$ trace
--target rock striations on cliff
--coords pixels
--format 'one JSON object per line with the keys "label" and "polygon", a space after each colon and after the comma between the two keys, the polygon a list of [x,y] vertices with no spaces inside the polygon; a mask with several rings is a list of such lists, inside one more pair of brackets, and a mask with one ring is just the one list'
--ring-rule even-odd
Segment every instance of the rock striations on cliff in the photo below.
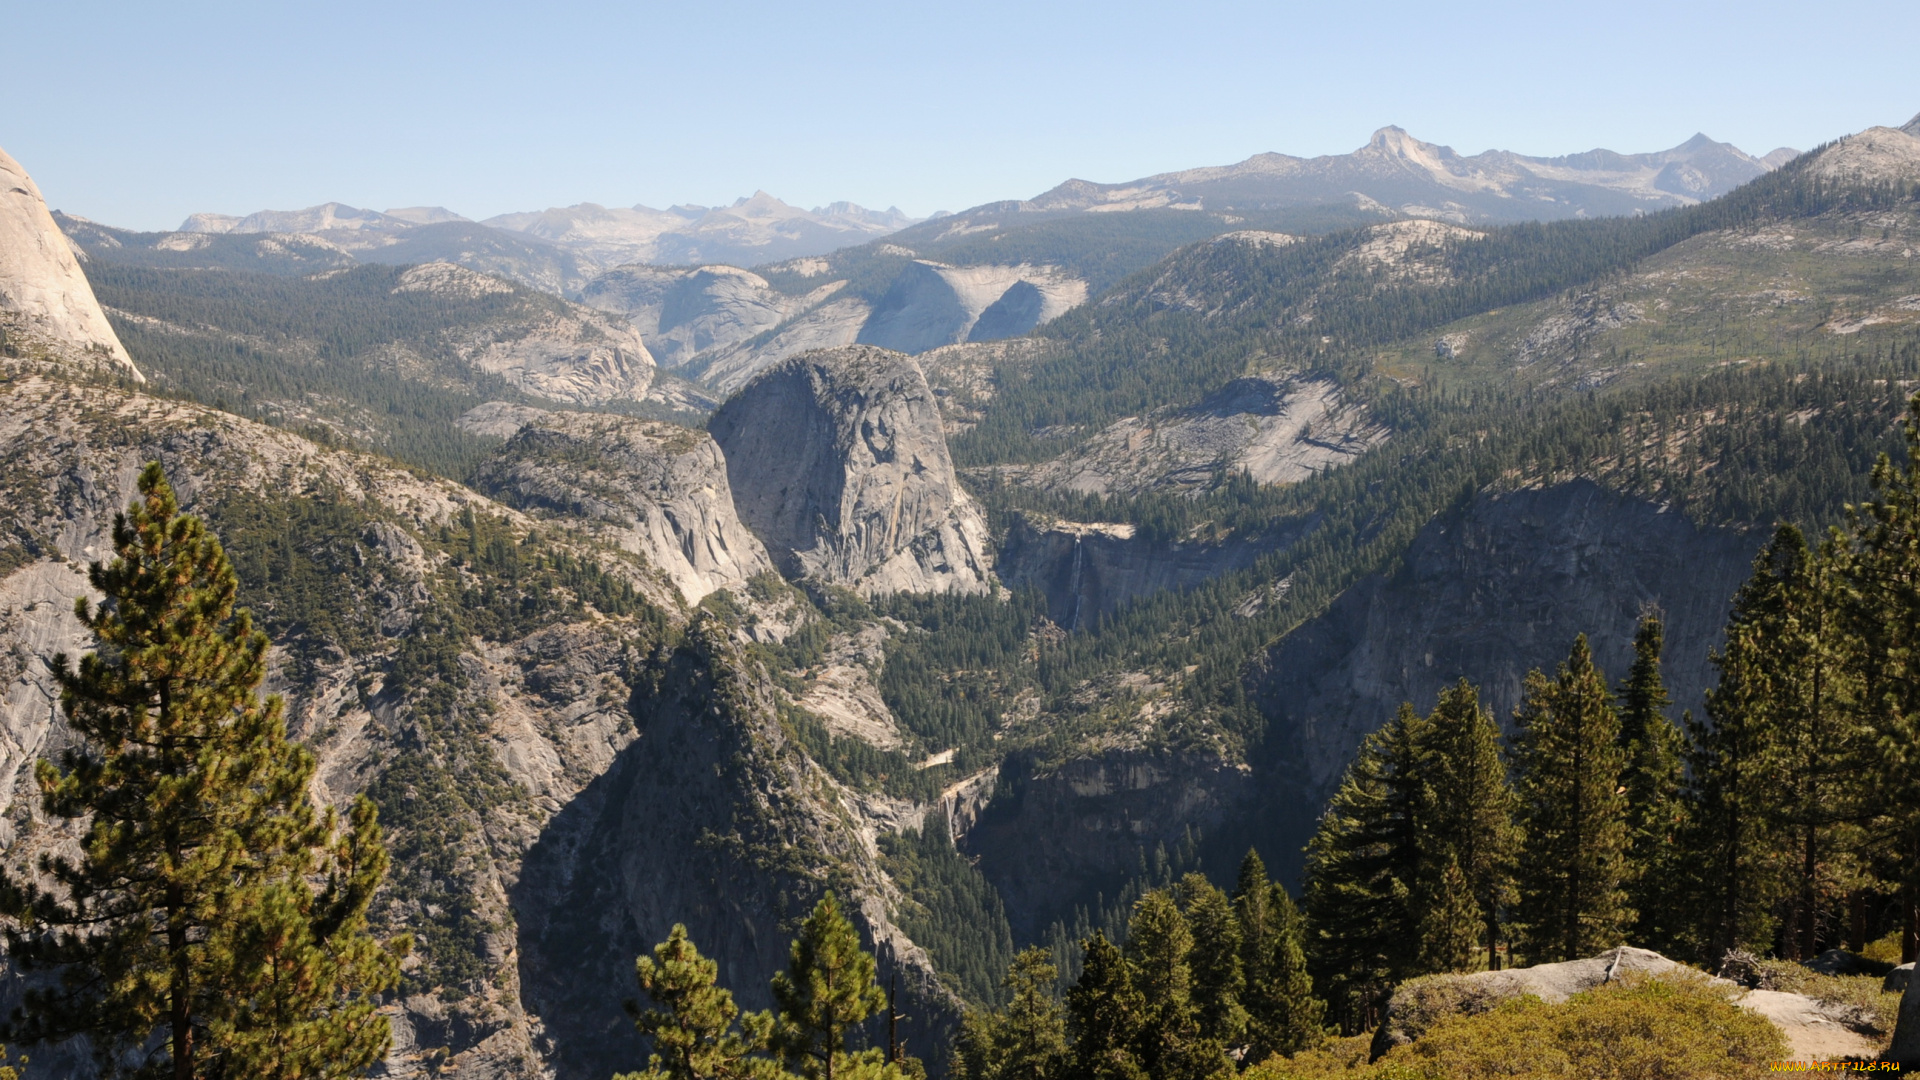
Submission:
{"label": "rock striations on cliff", "polygon": [[9,355],[28,355],[111,370],[144,381],[98,303],[66,237],[56,225],[36,185],[17,162],[0,149],[0,347]]}
{"label": "rock striations on cliff", "polygon": [[767,546],[776,564],[789,576],[848,586],[869,595],[897,592],[982,592],[991,588],[989,542],[982,513],[956,481],[935,399],[920,368],[905,355],[877,348],[854,346],[802,354],[760,375],[715,414],[709,428],[723,450],[739,515]]}
{"label": "rock striations on cliff", "polygon": [[704,433],[669,423],[599,414],[548,412],[520,407],[514,416],[522,423],[515,435],[477,470],[476,486],[496,499],[534,514],[592,521],[603,539],[642,557],[667,576],[690,605],[718,589],[743,587],[751,576],[774,569],[763,547],[736,515],[724,460],[714,440]]}

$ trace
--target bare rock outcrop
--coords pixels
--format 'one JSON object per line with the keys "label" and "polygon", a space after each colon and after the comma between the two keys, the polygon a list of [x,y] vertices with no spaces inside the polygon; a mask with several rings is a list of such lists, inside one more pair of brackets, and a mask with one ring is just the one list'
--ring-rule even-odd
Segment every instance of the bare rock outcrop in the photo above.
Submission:
{"label": "bare rock outcrop", "polygon": [[[559,403],[590,407],[614,401],[638,401],[646,398],[657,368],[640,335],[621,321],[593,308],[561,301],[522,313],[520,318],[463,335],[451,335],[446,345],[469,366],[501,377],[524,392]],[[448,262],[432,262],[409,269],[400,275],[394,293],[425,293],[453,303],[469,303],[499,294],[512,294],[515,288],[504,281]]]}
{"label": "bare rock outcrop", "polygon": [[957,267],[918,259],[907,266],[884,295],[860,333],[859,342],[915,353],[965,341],[985,341],[1022,335],[1088,300],[1088,283],[1051,266],[1015,265],[980,265]]}
{"label": "bare rock outcrop", "polygon": [[82,366],[113,369],[138,381],[145,381],[101,309],[65,235],[59,230],[34,182],[17,162],[0,149],[0,349],[11,355],[36,356]]}
{"label": "bare rock outcrop", "polygon": [[1920,138],[1904,129],[1874,127],[1840,140],[1819,153],[1808,167],[1814,175],[1830,179],[1870,183],[1911,182],[1920,178]]}
{"label": "bare rock outcrop", "polygon": [[1291,484],[1350,463],[1388,437],[1388,431],[1360,404],[1347,400],[1332,380],[1299,378],[1284,372],[1233,379],[1194,407],[1120,419],[1066,455],[1038,465],[1003,467],[1004,476],[1051,491],[1099,494],[1137,494],[1150,490],[1190,490],[1211,484],[1221,471],[1247,474],[1262,484]]}
{"label": "bare rock outcrop", "polygon": [[710,428],[724,453],[739,515],[764,542],[783,574],[849,586],[869,595],[903,591],[986,591],[990,583],[988,535],[981,512],[956,481],[935,399],[919,367],[905,355],[876,348],[856,346],[802,354],[762,374],[714,414]]}
{"label": "bare rock outcrop", "polygon": [[495,498],[529,512],[587,519],[604,539],[641,556],[667,576],[690,604],[719,589],[742,587],[753,575],[773,569],[765,549],[735,513],[726,464],[715,441],[704,433],[669,423],[600,414],[548,413],[523,408],[514,415],[519,431],[478,470],[475,485]]}
{"label": "bare rock outcrop", "polygon": [[[1589,958],[1503,970],[1429,976],[1402,983],[1388,1002],[1385,1019],[1375,1033],[1370,1053],[1377,1058],[1396,1046],[1415,1041],[1440,1020],[1452,1015],[1484,1013],[1507,1000],[1528,995],[1554,1005],[1613,982],[1636,977],[1706,979],[1705,973],[1683,966],[1654,951],[1621,945]],[[1717,979],[1712,982],[1725,988],[1732,1003],[1773,1023],[1785,1038],[1791,1058],[1808,1061],[1871,1057],[1877,1049],[1874,1042],[1848,1025],[1859,1021],[1845,1006],[1796,993],[1765,990],[1740,991],[1736,983]]]}

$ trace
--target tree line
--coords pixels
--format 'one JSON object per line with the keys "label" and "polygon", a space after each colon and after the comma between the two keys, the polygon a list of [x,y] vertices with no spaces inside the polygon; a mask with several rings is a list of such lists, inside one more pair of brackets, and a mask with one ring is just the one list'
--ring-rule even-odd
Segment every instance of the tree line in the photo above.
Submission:
{"label": "tree line", "polygon": [[345,816],[315,807],[308,792],[316,760],[286,734],[281,697],[257,695],[267,669],[267,637],[235,603],[239,583],[223,547],[199,519],[182,513],[159,465],[153,462],[139,475],[139,496],[113,526],[114,560],[91,565],[90,582],[103,601],[76,600],[75,614],[99,645],[75,665],[62,653],[50,664],[74,743],[35,768],[43,813],[78,830],[77,845],[42,845],[36,865],[0,871],[0,925],[12,963],[38,977],[7,1025],[8,1038],[33,1042],[85,1037],[106,1073],[179,1080],[238,1077],[295,1080],[358,1076],[385,1056],[391,1041],[388,1021],[375,1010],[412,946],[406,934],[381,942],[369,930],[367,912],[389,864],[372,800],[360,796]]}
{"label": "tree line", "polygon": [[1914,958],[1920,919],[1920,788],[1911,778],[1920,737],[1920,399],[1910,407],[1905,468],[1883,456],[1873,472],[1873,496],[1815,543],[1792,523],[1778,526],[1734,599],[1703,716],[1671,721],[1660,675],[1661,623],[1651,614],[1638,626],[1632,670],[1612,691],[1581,636],[1555,674],[1530,673],[1507,746],[1474,687],[1462,680],[1424,717],[1408,707],[1362,745],[1309,844],[1304,902],[1315,978],[1349,1031],[1369,1025],[1392,984],[1410,977],[1510,961],[1551,962],[1630,942],[1712,967],[1735,949],[1807,960],[1828,946],[1864,947],[1875,929],[1898,930],[1905,960]]}
{"label": "tree line", "polygon": [[630,1001],[626,1007],[652,1048],[646,1069],[616,1076],[618,1080],[925,1080],[925,1068],[890,1038],[888,1047],[856,1047],[860,1025],[885,1009],[892,1029],[892,996],[878,986],[876,961],[861,946],[859,935],[830,892],[818,901],[791,942],[789,969],[772,977],[773,1010],[742,1014],[729,990],[717,984],[718,963],[701,955],[682,924],[673,926],[667,940],[636,960],[636,979],[652,1004],[648,1009]]}
{"label": "tree line", "polygon": [[1627,676],[1611,686],[1581,634],[1554,673],[1530,672],[1507,739],[1469,681],[1450,686],[1424,716],[1409,704],[1361,745],[1310,840],[1299,910],[1281,885],[1260,886],[1258,855],[1250,855],[1231,899],[1196,875],[1137,900],[1123,946],[1097,932],[1084,940],[1084,970],[1061,1002],[1050,995],[1052,953],[1028,949],[1009,968],[1005,1009],[970,1014],[955,1041],[956,1075],[997,1080],[1213,1075],[1375,1025],[1395,984],[1422,975],[1568,960],[1630,943],[1713,968],[1738,949],[1806,961],[1828,946],[1865,947],[1870,934],[1892,927],[1910,961],[1920,940],[1920,707],[1920,396],[1909,405],[1903,467],[1884,454],[1872,472],[1872,495],[1815,543],[1793,524],[1778,525],[1734,600],[1703,715],[1672,719],[1660,669],[1664,640],[1659,613],[1642,615]]}

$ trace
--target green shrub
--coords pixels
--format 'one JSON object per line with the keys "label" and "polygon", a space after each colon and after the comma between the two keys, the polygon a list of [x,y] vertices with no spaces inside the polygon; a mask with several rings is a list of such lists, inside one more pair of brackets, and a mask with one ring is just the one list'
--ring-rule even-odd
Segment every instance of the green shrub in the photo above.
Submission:
{"label": "green shrub", "polygon": [[1542,1080],[1577,1077],[1587,1080],[1708,1080],[1750,1076],[1769,1061],[1783,1059],[1787,1048],[1778,1030],[1766,1019],[1739,1009],[1732,1002],[1735,991],[1711,983],[1703,976],[1671,976],[1625,980],[1574,996],[1562,1004],[1548,1004],[1533,996],[1512,999],[1478,1015],[1455,1015],[1438,1020],[1421,1039],[1393,1050],[1376,1063],[1365,1064],[1366,1037],[1340,1040],[1323,1049],[1287,1059],[1273,1058],[1249,1071],[1252,1080],[1319,1080],[1328,1076],[1372,1080]]}

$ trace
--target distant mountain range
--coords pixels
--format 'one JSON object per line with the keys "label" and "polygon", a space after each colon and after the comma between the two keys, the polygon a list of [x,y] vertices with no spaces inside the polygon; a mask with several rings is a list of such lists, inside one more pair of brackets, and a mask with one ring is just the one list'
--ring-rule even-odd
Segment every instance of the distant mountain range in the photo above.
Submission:
{"label": "distant mountain range", "polygon": [[1111,185],[1072,179],[1030,200],[989,204],[967,211],[942,224],[937,236],[956,236],[988,227],[987,220],[1016,215],[1120,212],[1159,209],[1220,212],[1287,209],[1315,205],[1343,205],[1465,224],[1620,215],[1692,204],[1716,197],[1798,156],[1799,151],[1781,147],[1759,158],[1700,133],[1670,150],[1632,155],[1601,149],[1560,157],[1534,157],[1496,150],[1465,157],[1448,147],[1424,142],[1391,125],[1377,130],[1366,145],[1351,153],[1307,159],[1276,153],[1260,154],[1234,165],[1189,169]]}
{"label": "distant mountain range", "polygon": [[[1310,208],[1477,223],[1618,215],[1690,204],[1720,195],[1798,155],[1785,147],[1758,157],[1700,134],[1673,149],[1626,155],[1602,149],[1561,157],[1533,157],[1497,150],[1469,156],[1415,138],[1399,127],[1384,127],[1355,152],[1308,159],[1267,152],[1232,165],[1181,170],[1117,184],[1072,179],[1032,199],[989,203],[957,214],[917,220],[894,208],[876,212],[845,201],[805,211],[762,191],[726,206],[607,207],[591,203],[500,215],[475,222],[441,206],[374,211],[332,202],[302,210],[257,212],[244,216],[204,213],[190,214],[178,231],[190,234],[311,234],[354,254],[385,249],[435,226],[470,243],[476,225],[548,243],[580,263],[582,271],[630,264],[758,266],[857,246],[917,225],[912,234],[937,244],[996,228],[1005,220],[1165,210],[1233,215]],[[376,261],[392,262],[396,252],[382,250]]]}
{"label": "distant mountain range", "polygon": [[190,214],[179,232],[223,234],[314,234],[350,251],[386,246],[394,236],[425,226],[455,223],[475,224],[546,240],[593,264],[608,266],[638,263],[666,265],[734,264],[751,265],[818,254],[862,243],[920,221],[894,208],[876,212],[845,201],[806,211],[761,191],[725,207],[675,206],[662,211],[641,205],[614,209],[591,203],[495,216],[477,223],[444,207],[418,207],[373,211],[333,202],[295,211],[261,211],[241,217],[210,213]]}

